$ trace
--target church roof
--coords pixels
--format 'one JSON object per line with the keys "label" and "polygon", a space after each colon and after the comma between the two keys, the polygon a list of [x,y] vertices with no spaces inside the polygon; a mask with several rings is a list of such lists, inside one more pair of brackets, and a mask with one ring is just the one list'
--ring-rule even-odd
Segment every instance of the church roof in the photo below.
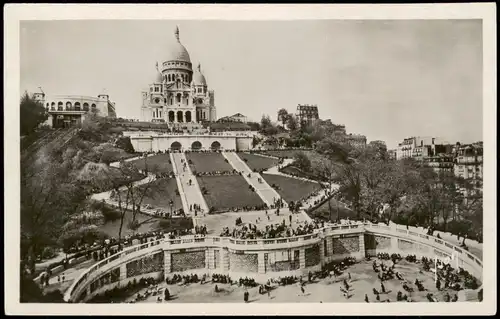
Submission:
{"label": "church roof", "polygon": [[177,27],[176,26],[175,35],[177,41],[174,44],[169,47],[165,61],[179,61],[191,63],[190,56],[186,48],[181,44],[179,34],[179,28]]}

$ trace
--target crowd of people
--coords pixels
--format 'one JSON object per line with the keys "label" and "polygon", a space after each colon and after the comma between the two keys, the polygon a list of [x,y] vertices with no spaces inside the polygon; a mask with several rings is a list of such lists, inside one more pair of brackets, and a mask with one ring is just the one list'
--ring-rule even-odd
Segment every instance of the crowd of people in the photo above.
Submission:
{"label": "crowd of people", "polygon": [[[377,257],[381,262],[373,261],[372,268],[376,272],[381,283],[381,288],[380,292],[374,287],[373,291],[376,296],[376,300],[380,302],[380,295],[387,293],[386,289],[383,282],[395,278],[401,282],[404,292],[398,290],[397,297],[397,301],[404,301],[411,302],[411,295],[415,290],[412,286],[409,281],[405,279],[403,274],[395,270],[395,265],[401,260],[405,260],[412,263],[421,263],[424,271],[436,271],[436,279],[435,284],[438,291],[449,289],[457,291],[462,290],[464,287],[468,289],[478,289],[477,279],[467,271],[460,267],[457,272],[450,264],[446,264],[438,259],[434,260],[424,256],[419,261],[415,255],[408,255],[404,258],[399,254],[378,253]],[[422,281],[416,278],[413,284],[419,292],[429,291],[424,285]],[[458,301],[458,296],[456,293],[451,297],[449,290],[444,297],[444,302],[454,302]],[[438,302],[437,298],[430,291],[425,297],[431,302]],[[392,259],[392,265],[386,265],[383,261]],[[365,301],[368,302],[368,296],[365,294]],[[431,268],[434,263],[437,268]],[[462,287],[462,279],[464,283]]]}
{"label": "crowd of people", "polygon": [[183,275],[177,274],[175,274],[171,277],[166,276],[165,280],[166,284],[170,285],[177,284],[187,285],[189,284],[201,282],[201,284],[205,283],[206,281],[207,276],[205,273],[203,276],[199,276],[196,274]]}
{"label": "crowd of people", "polygon": [[193,170],[193,174],[198,177],[207,176],[224,176],[237,175],[241,175],[241,173],[234,169],[233,170],[213,171],[202,172],[198,172],[195,170]]}
{"label": "crowd of people", "polygon": [[[139,280],[135,279],[122,286],[118,285],[111,289],[106,290],[102,293],[96,295],[87,302],[90,303],[111,303],[120,302],[127,298],[138,290],[142,289],[147,288],[147,294],[148,296],[157,291],[157,286],[161,282],[153,277],[149,277],[147,278],[142,278]],[[146,294],[137,294],[135,300],[131,301],[132,302],[139,301],[147,298]]]}
{"label": "crowd of people", "polygon": [[264,210],[269,208],[267,204],[263,204],[254,206],[240,206],[228,208],[218,208],[212,207],[209,209],[209,213],[218,212],[231,212],[250,211],[259,211]]}
{"label": "crowd of people", "polygon": [[[312,234],[316,230],[324,226],[324,222],[320,223],[314,221],[312,222],[304,222],[304,224],[296,227],[292,227],[292,215],[289,215],[288,224],[285,217],[281,223],[266,225],[264,229],[257,228],[256,224],[249,223],[244,225],[240,217],[238,217],[236,221],[236,226],[232,229],[225,226],[220,234],[221,237],[230,237],[240,239],[265,239],[282,238],[298,236]],[[259,219],[255,222],[258,223]],[[266,210],[266,215],[268,214]]]}

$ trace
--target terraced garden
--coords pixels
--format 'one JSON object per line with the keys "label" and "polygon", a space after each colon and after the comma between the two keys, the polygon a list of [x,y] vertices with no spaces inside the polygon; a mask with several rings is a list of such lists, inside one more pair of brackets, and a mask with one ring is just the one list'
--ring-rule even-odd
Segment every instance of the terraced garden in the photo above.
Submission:
{"label": "terraced garden", "polygon": [[232,171],[233,167],[228,163],[225,160],[222,154],[213,152],[206,152],[208,153],[200,152],[193,152],[189,153],[186,153],[187,162],[191,161],[190,166],[193,173],[206,173],[220,171]]}
{"label": "terraced garden", "polygon": [[205,187],[207,193],[203,195],[209,209],[213,207],[216,212],[223,212],[236,208],[260,206],[264,204],[259,195],[249,189],[249,185],[243,177],[239,175],[225,175],[221,176],[205,176],[197,177],[198,182],[202,191]]}
{"label": "terraced garden", "polygon": [[271,186],[275,185],[278,186],[277,191],[283,199],[287,202],[293,201],[294,202],[301,200],[306,197],[310,194],[317,190],[321,189],[321,185],[317,183],[279,175],[265,174],[265,173],[261,175],[267,183]]}
{"label": "terraced garden", "polygon": [[242,152],[238,152],[237,155],[247,164],[249,168],[255,171],[259,171],[263,169],[267,169],[274,166],[278,165],[278,159],[247,153]]}
{"label": "terraced garden", "polygon": [[149,156],[145,158],[141,158],[130,162],[136,166],[140,170],[145,170],[147,166],[149,171],[159,172],[160,173],[165,173],[169,174],[173,172],[173,168],[170,162],[170,158],[169,154],[159,154],[157,155]]}

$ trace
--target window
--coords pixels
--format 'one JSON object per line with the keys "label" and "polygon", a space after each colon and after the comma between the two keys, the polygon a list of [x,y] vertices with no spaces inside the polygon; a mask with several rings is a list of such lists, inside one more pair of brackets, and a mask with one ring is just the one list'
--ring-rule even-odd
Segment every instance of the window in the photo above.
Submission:
{"label": "window", "polygon": [[159,87],[155,87],[154,91],[157,92],[159,92]]}

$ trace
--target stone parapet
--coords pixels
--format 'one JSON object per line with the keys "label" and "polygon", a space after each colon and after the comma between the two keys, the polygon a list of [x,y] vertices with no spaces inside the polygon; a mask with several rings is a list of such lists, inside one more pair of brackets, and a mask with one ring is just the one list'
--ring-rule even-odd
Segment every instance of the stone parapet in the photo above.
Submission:
{"label": "stone parapet", "polygon": [[[442,259],[450,257],[455,266],[463,267],[482,281],[482,261],[470,253],[443,240],[425,234],[410,231],[402,227],[370,224],[358,224],[354,225],[328,226],[311,235],[273,239],[245,240],[217,237],[196,237],[192,236],[175,239],[163,239],[131,247],[101,261],[88,269],[77,278],[65,294],[65,301],[78,302],[89,299],[88,287],[106,274],[120,268],[120,281],[105,284],[108,288],[127,281],[127,264],[143,259],[143,264],[156,274],[158,267],[155,260],[151,261],[151,256],[160,252],[164,254],[161,267],[163,277],[170,273],[192,272],[197,273],[225,273],[234,278],[243,273],[256,278],[271,278],[288,274],[302,274],[320,269],[326,262],[351,257],[358,259],[381,252],[408,254]],[[283,267],[287,262],[298,262],[298,268]],[[175,253],[175,271],[173,268],[172,257]],[[271,254],[275,254],[272,261],[268,259]],[[104,288],[99,286],[99,291]]]}

